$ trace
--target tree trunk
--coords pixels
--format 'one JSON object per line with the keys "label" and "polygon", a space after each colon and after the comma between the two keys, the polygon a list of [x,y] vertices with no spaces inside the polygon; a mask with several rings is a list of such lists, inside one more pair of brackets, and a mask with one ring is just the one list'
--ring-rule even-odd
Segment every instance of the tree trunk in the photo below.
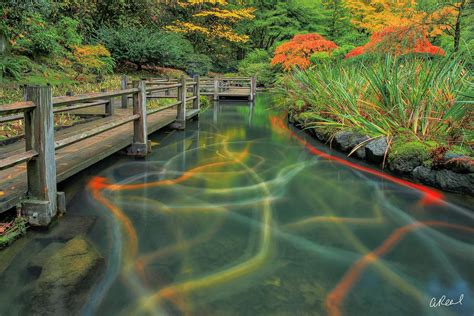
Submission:
{"label": "tree trunk", "polygon": [[461,2],[459,7],[458,9],[458,13],[456,19],[454,34],[454,50],[456,53],[459,49],[461,33],[461,18],[464,8],[466,2],[465,0]]}

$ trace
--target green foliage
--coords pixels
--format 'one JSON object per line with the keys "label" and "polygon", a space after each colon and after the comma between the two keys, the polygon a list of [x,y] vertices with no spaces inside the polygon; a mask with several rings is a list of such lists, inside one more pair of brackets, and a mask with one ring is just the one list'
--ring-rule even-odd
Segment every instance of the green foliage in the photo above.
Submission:
{"label": "green foliage", "polygon": [[353,46],[349,45],[344,45],[344,46],[336,48],[335,50],[330,53],[326,52],[318,52],[314,54],[310,57],[311,64],[313,65],[317,65],[323,63],[337,62],[343,59],[344,59],[345,55],[354,48]]}
{"label": "green foliage", "polygon": [[100,45],[95,45],[75,46],[73,51],[74,61],[73,68],[79,73],[90,73],[101,76],[112,73],[115,65],[115,63],[108,50],[104,46],[99,44]]}
{"label": "green foliage", "polygon": [[72,48],[75,46],[81,45],[83,40],[82,36],[78,32],[79,21],[68,17],[64,17],[57,23],[56,28],[58,33],[58,37],[59,43],[68,48]]}
{"label": "green foliage", "polygon": [[253,21],[249,21],[244,27],[246,33],[250,34],[251,44],[252,48],[259,48],[267,50],[272,50],[277,44],[290,39],[296,34],[308,32],[309,33],[315,32],[324,35],[326,34],[323,24],[324,17],[321,15],[322,7],[321,2],[316,2],[320,5],[313,5],[309,7],[295,1],[288,1],[271,0],[267,1],[259,1],[253,4],[256,8],[256,17]]}
{"label": "green foliage", "polygon": [[317,64],[330,62],[332,58],[330,53],[326,52],[315,52],[310,58],[311,64],[315,65]]}
{"label": "green foliage", "polygon": [[207,75],[210,70],[212,66],[211,58],[206,55],[202,54],[191,54],[186,56],[186,71],[189,75],[193,76],[194,75]]}
{"label": "green foliage", "polygon": [[186,65],[186,57],[194,51],[189,41],[177,34],[155,31],[145,28],[132,27],[116,28],[105,27],[100,29],[97,35],[97,40],[103,43],[111,53],[113,58],[118,62],[122,63],[129,62],[136,64],[140,68],[144,65],[152,64],[162,66],[174,66],[183,69]]}
{"label": "green foliage", "polygon": [[0,56],[0,82],[4,78],[8,78],[16,80],[19,80],[23,72],[29,68],[29,62],[28,58],[19,56]]}
{"label": "green foliage", "polygon": [[355,46],[351,45],[344,45],[335,49],[332,53],[332,58],[336,60],[341,60],[345,58],[346,54],[355,48]]}
{"label": "green foliage", "polygon": [[33,14],[29,19],[28,17],[25,27],[25,33],[20,35],[14,47],[17,50],[31,56],[47,56],[56,54],[61,50],[61,46],[58,44],[59,36],[57,33],[55,28],[47,23],[39,14]]}
{"label": "green foliage", "polygon": [[391,144],[391,148],[389,158],[389,162],[394,161],[400,159],[405,159],[416,158],[422,161],[427,161],[431,159],[431,154],[432,150],[436,148],[436,143],[415,141],[407,141],[404,137],[400,137]]}
{"label": "green foliage", "polygon": [[210,97],[208,96],[201,95],[200,98],[200,106],[201,112],[202,112],[208,109],[211,105]]}
{"label": "green foliage", "polygon": [[[411,58],[394,58],[389,56],[384,59],[366,64],[356,63],[323,64],[311,70],[295,72],[282,79],[279,83],[279,89],[285,96],[285,102],[291,112],[306,111],[313,113],[313,120],[307,126],[332,126],[341,129],[349,128],[371,136],[384,136],[393,137],[399,135],[401,130],[405,133],[410,133],[414,139],[427,140],[441,140],[445,143],[462,145],[469,141],[464,132],[469,130],[469,107],[474,103],[469,95],[469,89],[472,79],[458,58],[431,59],[412,56]],[[294,105],[295,100],[304,100],[304,104],[309,105],[303,110]]]}
{"label": "green foliage", "polygon": [[260,49],[256,49],[251,52],[239,63],[238,70],[241,75],[246,76],[251,76],[255,75],[257,79],[257,85],[262,86],[271,86],[274,82],[276,74],[273,68],[270,63],[270,56],[268,52],[264,50]]}

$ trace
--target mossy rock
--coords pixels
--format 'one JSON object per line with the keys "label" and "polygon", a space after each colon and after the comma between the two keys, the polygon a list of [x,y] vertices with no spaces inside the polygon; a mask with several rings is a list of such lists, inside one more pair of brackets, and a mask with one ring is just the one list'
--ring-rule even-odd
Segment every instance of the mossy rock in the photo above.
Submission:
{"label": "mossy rock", "polygon": [[92,282],[101,272],[104,266],[104,260],[94,247],[85,239],[79,236],[72,239],[46,259],[42,267],[40,275],[32,291],[30,310],[31,314],[37,314],[41,315],[52,314],[58,315],[68,313],[77,313],[83,304],[91,287]]}
{"label": "mossy rock", "polygon": [[392,143],[388,157],[388,161],[390,169],[401,173],[410,173],[417,167],[423,165],[429,167],[431,167],[432,162],[431,151],[437,147],[437,143],[433,142],[408,141],[407,143],[404,139],[398,139]]}

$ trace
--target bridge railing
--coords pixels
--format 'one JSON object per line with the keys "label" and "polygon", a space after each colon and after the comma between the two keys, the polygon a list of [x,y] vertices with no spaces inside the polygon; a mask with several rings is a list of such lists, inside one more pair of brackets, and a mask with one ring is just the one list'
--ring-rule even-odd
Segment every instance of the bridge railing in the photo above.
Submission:
{"label": "bridge railing", "polygon": [[201,91],[202,95],[212,95],[214,100],[218,100],[220,96],[224,96],[247,97],[251,101],[255,100],[256,90],[256,77],[219,77],[214,77],[202,78]]}
{"label": "bridge railing", "polygon": [[[214,100],[218,100],[220,96],[237,97],[246,97],[252,102],[255,98],[257,85],[256,84],[256,77],[222,77],[218,76],[212,77],[200,77],[198,76],[194,78],[199,78],[199,92],[201,95],[212,96]],[[182,79],[158,78],[148,78],[143,80],[145,80],[147,87],[160,86],[167,84],[179,83]],[[177,93],[168,90],[163,94],[150,94],[149,98],[166,98],[173,93]],[[123,89],[131,87],[127,76],[122,77],[122,85]],[[197,79],[190,78],[186,78],[186,82],[188,83],[188,88]],[[121,106],[125,108],[128,101],[123,97]]]}
{"label": "bridge railing", "polygon": [[[0,105],[0,122],[8,122],[12,120],[24,120],[25,151],[0,160],[0,170],[5,170],[26,162],[27,176],[27,196],[21,203],[22,212],[29,218],[30,224],[39,226],[48,225],[52,218],[65,207],[64,194],[57,192],[57,188],[55,151],[78,142],[106,132],[133,121],[133,141],[128,150],[128,154],[138,156],[144,156],[150,152],[151,148],[148,141],[147,116],[151,114],[171,108],[176,106],[176,128],[184,129],[187,117],[186,102],[192,102],[193,108],[193,115],[197,115],[199,108],[199,78],[190,82],[183,77],[180,82],[148,85],[144,80],[134,81],[131,88],[114,91],[71,96],[52,97],[52,86],[28,86],[24,88],[25,101],[11,104]],[[54,123],[55,106],[60,112],[64,112],[106,103],[111,108],[110,112],[113,113],[112,98],[132,99],[132,113],[125,115],[116,116],[105,124],[59,140],[55,140]],[[176,98],[176,102],[157,109],[147,111],[147,98],[155,93],[176,89],[176,96],[167,96]],[[187,89],[191,89],[191,95],[188,95]]]}

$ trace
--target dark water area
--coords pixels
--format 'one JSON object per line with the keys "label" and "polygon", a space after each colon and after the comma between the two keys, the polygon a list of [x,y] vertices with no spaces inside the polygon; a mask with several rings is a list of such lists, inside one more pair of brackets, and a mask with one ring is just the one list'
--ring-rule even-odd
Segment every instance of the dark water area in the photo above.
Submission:
{"label": "dark water area", "polygon": [[[48,231],[33,231],[0,254],[0,315],[48,314],[53,315],[436,315],[474,315],[474,214],[470,198],[440,193],[393,178],[353,160],[340,160],[342,156],[287,125],[280,114],[270,109],[272,100],[266,95],[259,95],[256,104],[232,102],[217,104],[201,114],[199,121],[189,122],[185,131],[165,131],[152,136],[153,152],[145,161],[116,155],[61,184],[70,199],[67,213]],[[449,306],[435,306],[440,301]]]}

